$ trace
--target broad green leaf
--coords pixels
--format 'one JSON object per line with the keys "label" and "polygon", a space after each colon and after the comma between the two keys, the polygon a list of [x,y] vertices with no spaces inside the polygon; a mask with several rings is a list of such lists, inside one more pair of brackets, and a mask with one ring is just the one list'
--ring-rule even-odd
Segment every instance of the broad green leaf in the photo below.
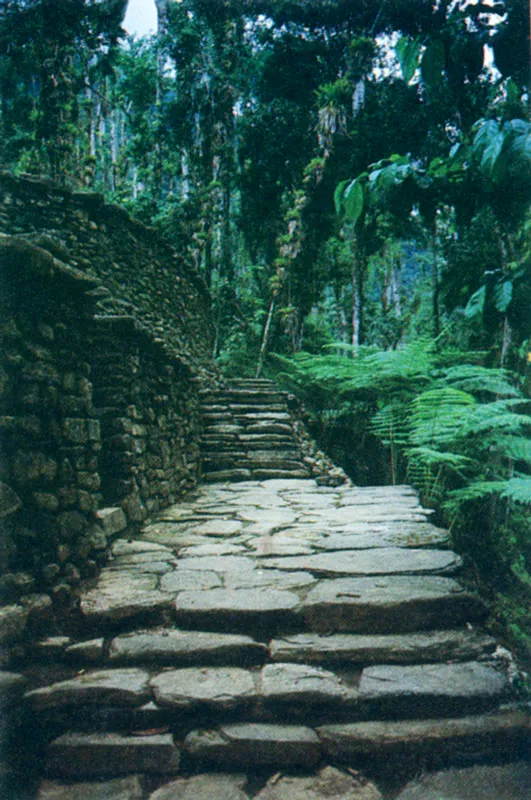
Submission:
{"label": "broad green leaf", "polygon": [[485,306],[486,294],[486,286],[484,285],[474,293],[469,300],[465,309],[465,318],[471,319],[482,314]]}
{"label": "broad green leaf", "polygon": [[356,223],[363,212],[365,205],[365,195],[363,186],[358,180],[354,180],[346,189],[344,195],[344,206],[345,216],[354,223]]}
{"label": "broad green leaf", "polygon": [[484,148],[481,158],[481,168],[488,178],[494,178],[499,177],[501,163],[501,158],[507,139],[503,131],[499,130],[489,138],[488,142]]}
{"label": "broad green leaf", "polygon": [[404,81],[408,83],[412,80],[418,65],[420,47],[420,43],[418,39],[412,39],[409,37],[401,37],[397,43],[396,50],[397,57],[399,61]]}
{"label": "broad green leaf", "polygon": [[495,307],[500,313],[505,313],[511,302],[513,295],[513,285],[512,281],[505,281],[495,285],[493,294]]}
{"label": "broad green leaf", "polygon": [[472,149],[475,156],[480,160],[484,150],[493,139],[499,134],[500,130],[497,120],[486,120],[482,119],[477,122],[474,127],[475,132]]}
{"label": "broad green leaf", "polygon": [[338,214],[342,213],[343,201],[344,192],[345,188],[350,182],[350,180],[343,180],[338,184],[334,193],[334,202],[336,213]]}
{"label": "broad green leaf", "polygon": [[421,73],[423,82],[432,90],[440,86],[443,77],[442,73],[445,65],[445,49],[442,41],[437,39],[431,42],[427,47],[422,57],[421,64]]}

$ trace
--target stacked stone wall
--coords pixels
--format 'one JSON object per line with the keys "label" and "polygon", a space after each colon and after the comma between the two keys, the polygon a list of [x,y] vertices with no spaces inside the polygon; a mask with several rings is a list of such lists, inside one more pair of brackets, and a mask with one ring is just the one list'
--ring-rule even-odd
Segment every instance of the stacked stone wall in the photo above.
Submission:
{"label": "stacked stone wall", "polygon": [[214,336],[209,293],[203,280],[154,230],[133,219],[119,206],[105,203],[102,195],[90,192],[72,192],[45,181],[0,172],[0,233],[23,236],[67,264],[96,278],[102,287],[98,300],[98,312],[104,314],[132,315],[144,325],[154,338],[160,341],[193,371],[211,377],[216,374],[211,359]]}
{"label": "stacked stone wall", "polygon": [[101,297],[112,304],[115,300],[97,278],[56,259],[45,239],[46,250],[23,236],[0,236],[1,295],[0,436],[0,522],[2,527],[0,553],[0,612],[0,644],[12,649],[29,633],[72,611],[77,583],[96,574],[106,559],[107,548],[116,533],[133,528],[150,514],[171,503],[195,483],[199,472],[198,451],[199,428],[198,407],[200,362],[192,344],[180,359],[177,355],[177,338],[168,344],[134,316],[101,315]]}

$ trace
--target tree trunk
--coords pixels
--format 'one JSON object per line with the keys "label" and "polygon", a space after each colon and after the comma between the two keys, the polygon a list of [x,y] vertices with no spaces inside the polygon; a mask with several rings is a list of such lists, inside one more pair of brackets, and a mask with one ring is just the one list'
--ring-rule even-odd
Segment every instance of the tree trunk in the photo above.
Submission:
{"label": "tree trunk", "polygon": [[274,295],[271,300],[267,317],[263,332],[261,345],[259,355],[255,377],[259,379],[267,351],[268,342],[270,333],[270,329],[275,308],[276,299]]}
{"label": "tree trunk", "polygon": [[433,219],[432,240],[432,253],[431,276],[432,298],[433,333],[434,338],[438,336],[440,331],[439,293],[439,270],[437,244],[437,218],[436,211]]}

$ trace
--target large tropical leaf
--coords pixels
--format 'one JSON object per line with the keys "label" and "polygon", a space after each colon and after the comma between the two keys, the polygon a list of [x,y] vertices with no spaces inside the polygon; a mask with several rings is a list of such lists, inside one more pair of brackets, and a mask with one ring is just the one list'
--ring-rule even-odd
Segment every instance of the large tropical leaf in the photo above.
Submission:
{"label": "large tropical leaf", "polygon": [[503,282],[502,282],[495,285],[493,293],[494,304],[496,309],[500,312],[505,313],[510,305],[513,295],[513,282],[508,280]]}
{"label": "large tropical leaf", "polygon": [[345,217],[355,224],[363,213],[365,206],[365,193],[362,183],[357,179],[356,179],[350,183],[344,191],[343,202]]}
{"label": "large tropical leaf", "polygon": [[442,84],[443,76],[443,70],[445,66],[445,50],[443,42],[438,39],[434,39],[429,44],[423,54],[421,61],[421,70],[422,80],[430,90],[435,89]]}
{"label": "large tropical leaf", "polygon": [[485,306],[486,296],[486,286],[483,285],[471,296],[465,308],[465,316],[467,319],[471,319],[482,314]]}
{"label": "large tropical leaf", "polygon": [[414,39],[404,36],[398,40],[396,47],[396,52],[400,65],[404,82],[409,83],[412,79],[418,66],[420,47],[420,43],[418,39]]}

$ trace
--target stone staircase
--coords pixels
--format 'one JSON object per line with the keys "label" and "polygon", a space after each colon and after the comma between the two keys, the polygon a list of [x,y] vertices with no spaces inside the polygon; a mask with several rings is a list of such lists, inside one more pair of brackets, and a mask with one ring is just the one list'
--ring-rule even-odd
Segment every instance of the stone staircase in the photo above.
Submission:
{"label": "stone staircase", "polygon": [[310,477],[310,471],[304,462],[300,446],[295,437],[293,422],[287,402],[288,394],[279,390],[272,381],[264,379],[244,379],[229,381],[225,387],[217,391],[203,391],[201,409],[203,421],[202,451],[203,479],[208,482],[226,480],[234,481],[257,480],[272,478],[299,478]]}
{"label": "stone staircase", "polygon": [[[269,480],[210,484],[164,512],[135,538],[116,538],[111,560],[95,584],[83,590],[77,629],[38,643],[25,673],[23,740],[31,754],[22,766],[33,765],[41,779],[38,800],[211,798],[273,800],[279,774],[301,769],[308,774],[334,763],[351,782],[364,770],[378,782],[391,772],[406,777],[424,768],[529,757],[530,719],[528,708],[519,701],[513,678],[519,676],[510,658],[482,628],[487,612],[479,597],[460,583],[461,560],[449,547],[447,533],[433,525],[410,487],[321,487],[313,479]],[[374,787],[374,794],[358,794],[373,800],[383,797]]]}

